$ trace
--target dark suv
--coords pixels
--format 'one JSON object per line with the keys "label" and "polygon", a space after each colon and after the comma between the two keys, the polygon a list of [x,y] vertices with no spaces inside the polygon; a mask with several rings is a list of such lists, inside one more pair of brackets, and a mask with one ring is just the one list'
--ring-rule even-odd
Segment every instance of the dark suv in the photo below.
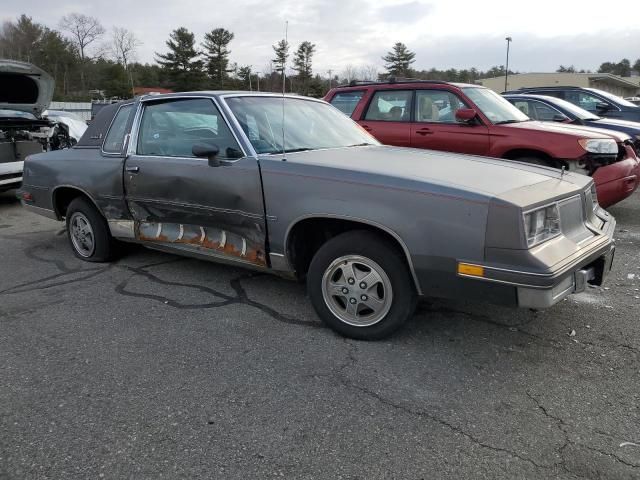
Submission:
{"label": "dark suv", "polygon": [[607,92],[598,89],[567,86],[555,86],[553,87],[540,87],[522,88],[514,91],[504,92],[504,95],[511,94],[531,94],[551,96],[565,100],[581,108],[599,116],[609,118],[614,118],[633,121],[640,122],[640,107],[622,98]]}
{"label": "dark suv", "polygon": [[357,82],[331,89],[324,99],[353,119],[384,144],[481,155],[520,161],[570,170],[592,176],[596,184],[600,203],[607,207],[631,195],[637,187],[640,176],[640,165],[629,136],[623,133],[587,127],[534,121],[500,95],[482,86],[436,81],[397,80],[389,82]]}

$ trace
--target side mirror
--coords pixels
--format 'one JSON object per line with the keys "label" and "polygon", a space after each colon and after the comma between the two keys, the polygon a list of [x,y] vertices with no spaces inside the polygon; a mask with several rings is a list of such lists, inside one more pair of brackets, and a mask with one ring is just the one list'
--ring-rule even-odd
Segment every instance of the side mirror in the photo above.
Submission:
{"label": "side mirror", "polygon": [[609,110],[610,108],[610,106],[606,103],[602,102],[598,102],[597,104],[596,102],[596,111],[599,112],[605,112]]}
{"label": "side mirror", "polygon": [[552,121],[557,122],[562,122],[560,123],[568,122],[570,119],[566,116],[563,114],[558,113],[553,116]]}
{"label": "side mirror", "polygon": [[216,157],[219,153],[219,148],[217,145],[210,143],[202,143],[193,145],[192,150],[193,155],[199,158],[207,158],[209,166],[214,167],[220,166],[220,160]]}
{"label": "side mirror", "polygon": [[456,121],[463,123],[469,123],[473,121],[476,117],[477,113],[474,109],[466,108],[461,108],[456,111],[455,114]]}

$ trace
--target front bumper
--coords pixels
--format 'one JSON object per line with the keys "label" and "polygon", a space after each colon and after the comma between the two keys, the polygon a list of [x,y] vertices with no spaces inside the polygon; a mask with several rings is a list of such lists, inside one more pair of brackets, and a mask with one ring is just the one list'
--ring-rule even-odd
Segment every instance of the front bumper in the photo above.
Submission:
{"label": "front bumper", "polygon": [[518,306],[528,308],[547,308],[559,302],[571,294],[584,292],[588,285],[599,286],[603,284],[612,267],[613,261],[615,254],[615,246],[612,244],[607,252],[600,256],[593,262],[577,269],[569,274],[562,277],[553,287],[544,289],[536,288],[518,287],[517,292]]}
{"label": "front bumper", "polygon": [[[482,276],[467,275],[458,271],[458,277],[462,277],[467,281],[473,279],[475,285],[469,284],[468,289],[483,287],[482,291],[485,296],[491,291],[499,292],[504,300],[499,302],[527,308],[548,308],[571,294],[584,291],[587,285],[597,286],[602,285],[611,268],[615,250],[614,234],[616,225],[615,218],[600,208],[597,219],[602,223],[590,226],[593,236],[585,241],[569,255],[558,258],[553,256],[546,258],[556,258],[545,270],[522,268],[504,268],[504,263],[500,265],[482,265]],[[547,249],[562,248],[554,245],[554,242],[562,242],[562,236],[536,248],[538,254],[543,255]]]}
{"label": "front bumper", "polygon": [[631,147],[627,146],[627,153],[626,158],[617,162],[597,168],[592,176],[596,185],[598,199],[601,206],[605,208],[621,201],[630,196],[638,188],[640,177],[640,162]]}
{"label": "front bumper", "polygon": [[0,163],[0,190],[4,190],[17,187],[22,183],[23,168],[24,164],[22,160],[16,162],[6,162]]}

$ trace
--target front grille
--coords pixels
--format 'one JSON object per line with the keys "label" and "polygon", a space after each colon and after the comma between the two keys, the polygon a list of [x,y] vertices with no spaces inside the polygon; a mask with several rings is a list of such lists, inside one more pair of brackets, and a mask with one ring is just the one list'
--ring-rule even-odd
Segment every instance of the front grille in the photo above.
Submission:
{"label": "front grille", "polygon": [[584,211],[584,205],[582,196],[578,195],[561,201],[558,204],[560,215],[562,232],[564,235],[577,243],[579,243],[593,236],[593,233],[589,230],[585,224]]}
{"label": "front grille", "polygon": [[18,172],[20,173],[13,173],[4,175],[0,175],[0,180],[4,180],[17,179],[22,178],[23,174],[24,173]]}

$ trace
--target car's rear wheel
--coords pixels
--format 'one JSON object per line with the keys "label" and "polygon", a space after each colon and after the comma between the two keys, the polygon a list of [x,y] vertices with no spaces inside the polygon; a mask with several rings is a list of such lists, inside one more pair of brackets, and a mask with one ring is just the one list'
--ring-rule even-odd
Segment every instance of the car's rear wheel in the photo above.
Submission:
{"label": "car's rear wheel", "polygon": [[321,247],[313,258],[307,276],[307,288],[313,305],[320,318],[332,329],[345,336],[358,339],[371,340],[381,339],[390,335],[403,325],[414,312],[416,300],[416,293],[411,274],[402,255],[395,246],[381,236],[365,231],[350,231],[342,234],[330,240]]}
{"label": "car's rear wheel", "polygon": [[76,197],[69,205],[66,212],[66,224],[68,236],[74,254],[79,258],[86,261],[95,262],[103,262],[111,259],[114,251],[114,243],[108,228],[107,222],[93,205],[88,201],[81,197]]}

